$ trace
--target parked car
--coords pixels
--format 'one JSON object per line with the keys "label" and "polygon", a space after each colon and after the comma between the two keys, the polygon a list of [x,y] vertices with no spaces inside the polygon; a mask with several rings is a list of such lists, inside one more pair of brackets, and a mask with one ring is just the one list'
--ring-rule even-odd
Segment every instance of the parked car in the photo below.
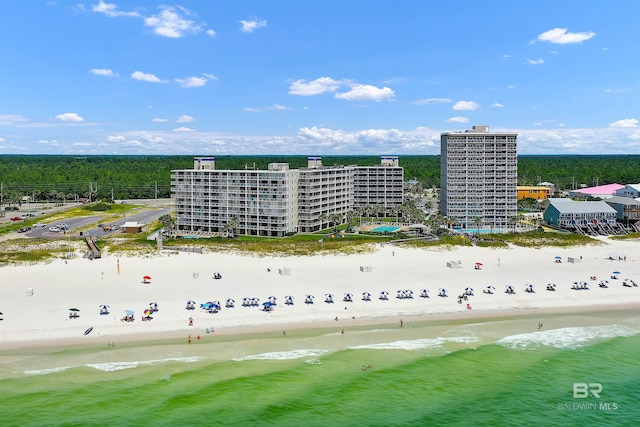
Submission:
{"label": "parked car", "polygon": [[49,228],[49,231],[52,232],[59,232],[60,230],[61,229],[56,226],[53,226]]}
{"label": "parked car", "polygon": [[45,227],[46,225],[46,224],[39,222],[33,225],[35,227]]}
{"label": "parked car", "polygon": [[24,219],[24,218],[20,216],[18,216],[10,218],[12,222],[13,221],[19,221]]}
{"label": "parked car", "polygon": [[23,227],[18,230],[18,233],[24,233],[31,230],[31,227],[27,226]]}

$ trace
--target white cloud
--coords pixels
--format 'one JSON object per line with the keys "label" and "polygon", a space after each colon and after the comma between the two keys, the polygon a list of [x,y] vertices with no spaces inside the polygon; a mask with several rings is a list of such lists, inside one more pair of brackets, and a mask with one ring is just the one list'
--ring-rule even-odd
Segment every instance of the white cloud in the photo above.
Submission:
{"label": "white cloud", "polygon": [[510,89],[515,89],[516,87],[516,85],[512,84],[509,85],[505,88]]}
{"label": "white cloud", "polygon": [[357,85],[350,89],[349,91],[341,93],[336,93],[334,97],[338,99],[353,101],[371,100],[377,102],[388,99],[393,99],[395,95],[393,90],[387,87],[380,88],[370,85]]}
{"label": "white cloud", "polygon": [[274,104],[270,107],[268,108],[271,108],[269,109],[282,111],[287,110],[291,110],[291,108],[289,107],[283,106],[278,104]]}
{"label": "white cloud", "polygon": [[452,100],[448,98],[428,98],[419,100],[413,102],[413,104],[420,105],[437,104],[444,103],[448,103],[452,102]]}
{"label": "white cloud", "polygon": [[472,101],[460,101],[456,102],[452,108],[452,109],[457,111],[460,110],[476,110],[480,107],[479,106],[478,104]]}
{"label": "white cloud", "polygon": [[136,80],[150,82],[156,83],[160,83],[163,81],[153,74],[147,73],[145,73],[140,71],[136,71],[131,74],[131,78],[135,79]]}
{"label": "white cloud", "polygon": [[465,117],[460,116],[457,116],[449,118],[444,122],[448,123],[468,123],[469,121],[469,119]]}
{"label": "white cloud", "polygon": [[528,64],[535,65],[543,64],[544,62],[544,60],[542,59],[538,59],[534,60],[530,59],[526,59],[526,63]]}
{"label": "white cloud", "polygon": [[99,0],[99,3],[96,5],[92,5],[92,11],[95,12],[102,13],[110,17],[118,17],[122,16],[135,17],[141,16],[136,12],[123,12],[118,10],[118,5],[111,3],[106,3],[102,0]]}
{"label": "white cloud", "polygon": [[5,126],[9,126],[28,121],[27,119],[20,115],[10,114],[0,114],[0,125]]}
{"label": "white cloud", "polygon": [[218,80],[218,77],[212,74],[204,73],[202,74],[210,80]]}
{"label": "white cloud", "polygon": [[500,108],[504,107],[504,105],[500,103],[496,102],[492,104],[491,107],[496,108]]}
{"label": "white cloud", "polygon": [[108,77],[115,76],[115,73],[110,69],[99,68],[95,68],[90,70],[90,73],[97,75],[104,76]]}
{"label": "white cloud", "polygon": [[122,142],[126,141],[126,137],[122,135],[116,135],[112,136],[108,136],[107,139],[110,142]]}
{"label": "white cloud", "polygon": [[173,130],[173,131],[178,132],[193,132],[196,130],[186,127],[179,127],[174,129]]}
{"label": "white cloud", "polygon": [[179,123],[187,123],[195,121],[195,120],[192,116],[186,115],[182,115],[174,122]]}
{"label": "white cloud", "polygon": [[537,41],[548,42],[558,44],[565,44],[580,43],[584,41],[588,40],[594,37],[596,33],[591,31],[587,32],[580,32],[574,33],[568,32],[566,28],[555,28],[545,32],[537,36]]}
{"label": "white cloud", "polygon": [[215,37],[216,36],[216,32],[212,29],[207,29],[205,33],[209,36],[211,37]]}
{"label": "white cloud", "polygon": [[329,92],[334,92],[339,88],[342,83],[329,77],[320,77],[320,78],[307,82],[306,80],[302,79],[295,81],[289,86],[289,94],[305,96],[311,96]]}
{"label": "white cloud", "polygon": [[181,87],[188,88],[199,87],[203,86],[207,83],[208,79],[205,77],[195,77],[191,76],[193,77],[188,77],[184,79],[175,79],[175,81],[179,83]]}
{"label": "white cloud", "polygon": [[267,21],[265,20],[242,20],[240,21],[241,25],[241,31],[247,33],[253,33],[256,29],[263,28],[267,26]]}
{"label": "white cloud", "polygon": [[84,119],[76,113],[64,113],[55,116],[56,119],[65,122],[80,122],[84,121]]}
{"label": "white cloud", "polygon": [[623,119],[609,124],[610,127],[626,128],[630,128],[637,127],[639,122],[637,119],[632,118],[630,119]]}
{"label": "white cloud", "polygon": [[[179,38],[183,36],[201,31],[201,27],[194,21],[181,16],[176,8],[169,6],[160,6],[160,13],[143,19],[146,26],[152,27],[155,34],[165,37],[172,38]],[[187,15],[192,15],[186,8],[178,7],[183,14]]]}
{"label": "white cloud", "polygon": [[154,118],[150,121],[154,122],[163,123],[163,122],[167,122],[168,120],[169,119],[161,118]]}
{"label": "white cloud", "polygon": [[248,107],[244,107],[243,110],[249,112],[259,112],[262,111],[258,108]]}

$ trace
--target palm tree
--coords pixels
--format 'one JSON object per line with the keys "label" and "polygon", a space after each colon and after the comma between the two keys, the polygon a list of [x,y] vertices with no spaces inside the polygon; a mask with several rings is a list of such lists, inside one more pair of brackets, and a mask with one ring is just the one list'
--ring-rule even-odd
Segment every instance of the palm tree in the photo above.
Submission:
{"label": "palm tree", "polygon": [[338,226],[342,221],[342,215],[337,213],[333,213],[329,215],[329,220],[331,225],[332,224],[334,228],[334,232],[338,232]]}
{"label": "palm tree", "polygon": [[476,217],[474,220],[474,224],[476,225],[477,229],[477,234],[479,234],[479,230],[480,226],[483,222],[483,219],[480,217]]}

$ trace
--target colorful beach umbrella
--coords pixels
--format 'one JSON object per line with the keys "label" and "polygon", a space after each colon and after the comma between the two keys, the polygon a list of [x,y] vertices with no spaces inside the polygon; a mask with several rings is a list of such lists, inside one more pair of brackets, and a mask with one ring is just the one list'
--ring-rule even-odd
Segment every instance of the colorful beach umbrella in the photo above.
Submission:
{"label": "colorful beach umbrella", "polygon": [[144,316],[151,316],[153,314],[153,310],[149,309],[147,309],[142,312],[146,315]]}
{"label": "colorful beach umbrella", "polygon": [[147,280],[151,280],[151,276],[147,275],[146,275],[142,277],[144,278],[143,279]]}

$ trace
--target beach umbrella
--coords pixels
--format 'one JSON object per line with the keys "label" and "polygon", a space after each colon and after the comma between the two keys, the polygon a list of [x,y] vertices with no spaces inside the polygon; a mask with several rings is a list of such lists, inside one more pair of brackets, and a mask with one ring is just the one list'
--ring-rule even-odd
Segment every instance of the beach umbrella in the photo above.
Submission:
{"label": "beach umbrella", "polygon": [[560,256],[555,256],[555,259],[562,259],[562,257]]}
{"label": "beach umbrella", "polygon": [[107,305],[100,305],[99,307],[102,309],[107,309],[111,306]]}
{"label": "beach umbrella", "polygon": [[70,308],[69,311],[74,312],[79,312],[80,310],[76,308]]}
{"label": "beach umbrella", "polygon": [[471,292],[471,293],[473,292],[473,288],[469,287],[467,287],[466,289],[465,287],[465,292]]}
{"label": "beach umbrella", "polygon": [[149,317],[153,314],[153,310],[149,309],[145,309],[143,313],[144,313],[145,316]]}
{"label": "beach umbrella", "polygon": [[387,296],[390,294],[386,291],[381,291],[381,295]]}
{"label": "beach umbrella", "polygon": [[143,275],[143,279],[147,280],[151,280],[151,277],[149,275],[145,275],[144,277]]}
{"label": "beach umbrella", "polygon": [[234,303],[235,301],[233,299],[229,298],[225,301],[228,303]]}
{"label": "beach umbrella", "polygon": [[130,310],[124,310],[124,313],[127,315],[132,316],[134,315],[134,311]]}
{"label": "beach umbrella", "polygon": [[187,301],[187,305],[195,305],[196,303],[196,302],[192,300],[188,300],[190,301]]}
{"label": "beach umbrella", "polygon": [[617,275],[621,274],[619,271],[615,271],[611,274]]}

